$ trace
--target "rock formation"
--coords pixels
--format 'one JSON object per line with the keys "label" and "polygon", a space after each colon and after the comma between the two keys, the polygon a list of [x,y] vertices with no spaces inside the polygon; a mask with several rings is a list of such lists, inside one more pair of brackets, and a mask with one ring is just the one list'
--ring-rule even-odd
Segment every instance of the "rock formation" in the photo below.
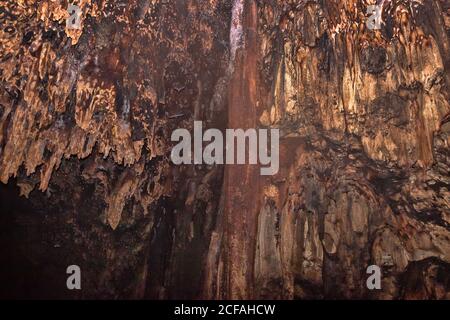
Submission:
{"label": "rock formation", "polygon": [[[442,0],[72,0],[81,9],[80,30],[66,25],[68,0],[7,0],[0,2],[0,196],[0,228],[2,297],[195,299],[248,299],[358,298],[377,299],[450,299],[450,41],[450,1]],[[280,128],[280,173],[262,177],[255,165],[174,165],[170,160],[172,130],[179,128],[193,129],[194,120],[202,121],[210,128]],[[81,266],[83,290],[67,291],[65,268],[73,263]],[[366,269],[370,264],[382,267],[382,289],[370,291],[366,286]],[[383,6],[381,29],[368,29],[368,5]]]}

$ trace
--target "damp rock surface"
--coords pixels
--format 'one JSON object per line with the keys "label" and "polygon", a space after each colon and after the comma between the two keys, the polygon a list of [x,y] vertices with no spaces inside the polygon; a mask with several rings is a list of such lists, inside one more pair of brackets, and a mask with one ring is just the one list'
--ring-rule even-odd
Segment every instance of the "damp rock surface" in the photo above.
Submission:
{"label": "damp rock surface", "polygon": [[[444,0],[381,1],[383,22],[379,30],[367,29],[367,7],[377,1],[348,0],[306,1],[203,0],[181,1],[145,0],[118,1],[74,0],[81,11],[79,30],[67,26],[67,1],[37,1],[22,0],[0,2],[0,244],[9,251],[0,257],[0,263],[11,267],[0,275],[4,288],[0,296],[11,297],[193,299],[197,298],[316,299],[328,298],[411,299],[449,299],[450,233],[450,95],[450,4]],[[255,166],[176,166],[170,162],[171,132],[179,127],[192,131],[194,121],[202,121],[210,128],[280,128],[280,173],[265,178]],[[65,267],[78,263],[83,273],[83,291],[68,293],[65,287]],[[367,266],[376,264],[382,268],[382,290],[367,290]]]}

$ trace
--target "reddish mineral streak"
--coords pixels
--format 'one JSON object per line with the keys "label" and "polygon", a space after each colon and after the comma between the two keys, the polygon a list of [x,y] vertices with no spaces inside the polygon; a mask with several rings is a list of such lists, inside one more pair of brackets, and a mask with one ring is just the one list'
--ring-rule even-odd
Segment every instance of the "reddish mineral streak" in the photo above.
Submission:
{"label": "reddish mineral streak", "polygon": [[[259,181],[259,168],[254,165],[225,166],[224,191],[225,202],[224,212],[226,223],[225,231],[226,235],[225,258],[225,264],[227,268],[227,291],[226,296],[235,299],[244,299],[250,296],[252,291],[253,265],[255,248],[256,226],[258,207]],[[256,4],[252,1],[247,1],[243,8],[242,29],[246,31],[242,50],[237,51],[234,71],[231,77],[229,89],[228,120],[228,128],[241,128],[246,130],[257,127],[257,111],[256,107],[257,93],[257,43],[256,39],[257,25],[257,11]]]}
{"label": "reddish mineral streak", "polygon": [[[153,0],[109,1],[84,0],[74,1],[82,10],[81,30],[66,28],[67,0],[18,0],[0,2],[0,191],[0,246],[5,249],[0,256],[0,264],[10,266],[0,276],[1,296],[91,298],[290,298],[450,299],[450,106],[448,85],[450,81],[450,2],[443,0],[382,1],[344,0],[309,1],[203,0],[177,1]],[[270,177],[260,176],[258,166],[176,166],[170,163],[171,133],[175,128],[193,129],[194,120],[202,121],[210,128],[281,128],[280,173]],[[82,267],[84,283],[81,293],[66,291],[64,269],[75,261]],[[382,290],[366,290],[366,268],[373,263],[383,267]],[[382,30],[367,30],[367,5],[383,5]]]}

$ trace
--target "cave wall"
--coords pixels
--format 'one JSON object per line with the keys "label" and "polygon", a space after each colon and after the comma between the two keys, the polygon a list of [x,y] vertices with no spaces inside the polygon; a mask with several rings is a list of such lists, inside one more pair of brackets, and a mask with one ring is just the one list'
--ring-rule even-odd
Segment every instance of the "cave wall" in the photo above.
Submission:
{"label": "cave wall", "polygon": [[[9,281],[1,296],[84,298],[149,298],[153,299],[194,298],[254,298],[299,299],[303,298],[450,299],[450,209],[449,176],[450,110],[448,89],[450,60],[450,2],[434,0],[383,0],[383,23],[380,30],[368,30],[366,8],[378,1],[344,0],[295,1],[291,0],[189,0],[73,1],[82,8],[81,31],[66,27],[67,1],[18,1],[0,2],[0,160],[2,241],[2,279]],[[193,129],[194,119],[211,128],[281,128],[279,174],[265,178],[254,165],[173,165],[170,160],[172,130],[179,128]],[[65,291],[65,266],[80,264],[84,287],[79,293]],[[370,291],[366,289],[366,266],[374,264],[383,267],[382,290]]]}

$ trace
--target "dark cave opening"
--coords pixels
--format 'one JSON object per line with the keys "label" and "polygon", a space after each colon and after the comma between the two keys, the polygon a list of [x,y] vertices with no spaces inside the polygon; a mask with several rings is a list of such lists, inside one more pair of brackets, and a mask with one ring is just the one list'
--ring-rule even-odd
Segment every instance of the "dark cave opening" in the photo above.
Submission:
{"label": "dark cave opening", "polygon": [[50,213],[37,207],[32,200],[21,197],[15,181],[11,180],[7,185],[0,184],[0,246],[2,253],[0,257],[0,299],[70,299],[77,298],[79,292],[67,290],[66,285],[67,274],[66,270],[71,258],[58,242],[57,230],[50,234],[44,230],[46,218]]}

